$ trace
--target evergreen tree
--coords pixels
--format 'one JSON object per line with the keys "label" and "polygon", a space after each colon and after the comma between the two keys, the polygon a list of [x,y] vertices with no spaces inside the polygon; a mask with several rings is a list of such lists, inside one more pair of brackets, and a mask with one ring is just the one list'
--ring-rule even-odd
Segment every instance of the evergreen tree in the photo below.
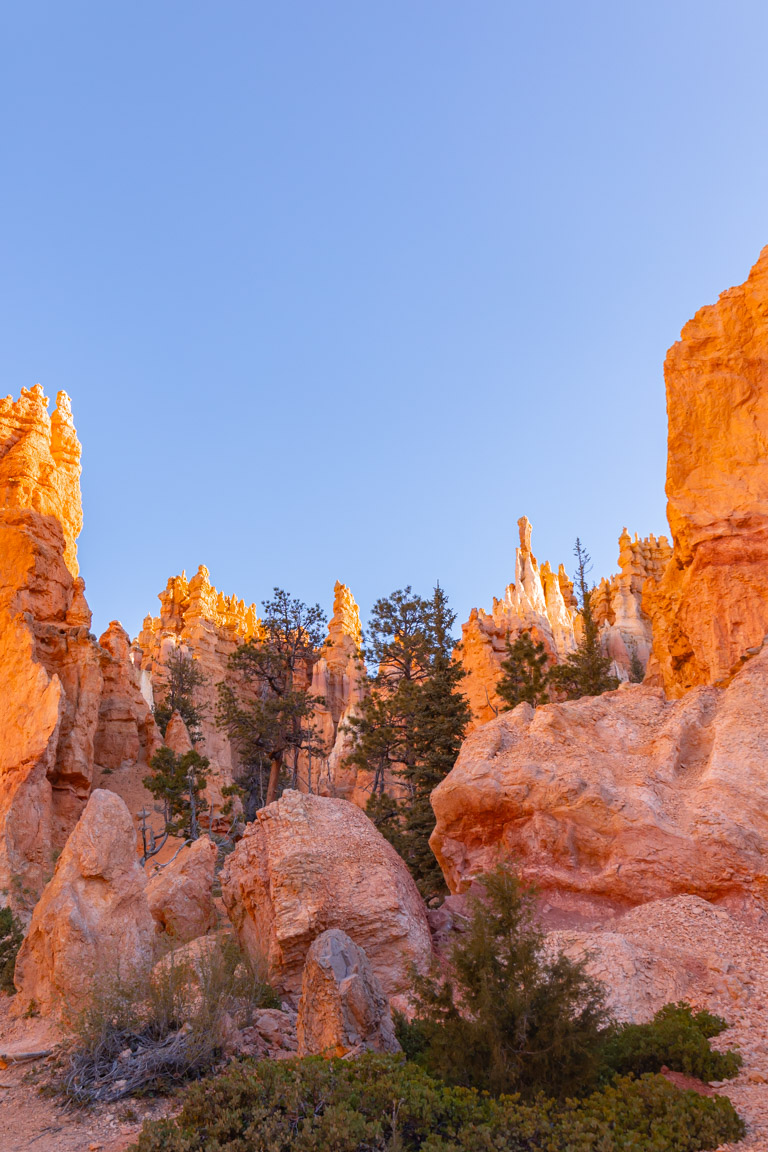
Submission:
{"label": "evergreen tree", "polygon": [[165,825],[165,835],[181,836],[194,841],[201,834],[200,819],[205,806],[203,796],[209,768],[209,760],[193,750],[179,755],[166,746],[162,746],[153,756],[150,761],[151,774],[143,779],[143,783],[156,799],[162,802]]}
{"label": "evergreen tree", "polygon": [[522,701],[526,701],[534,707],[548,702],[549,658],[543,642],[533,641],[530,631],[525,630],[512,643],[507,636],[506,645],[507,657],[501,664],[502,676],[496,686],[496,693],[504,702],[504,710],[512,709]]}
{"label": "evergreen tree", "polygon": [[450,1082],[497,1094],[518,1092],[530,1097],[544,1091],[549,1096],[562,1096],[592,1087],[598,1068],[603,1028],[607,1022],[603,988],[586,973],[584,961],[573,962],[563,954],[549,955],[535,917],[535,892],[502,866],[482,878],[483,896],[470,898],[471,921],[454,946],[446,972],[417,978],[415,988],[416,1017],[412,1025],[399,1024],[407,1045],[421,1051],[417,1058],[433,1073]]}
{"label": "evergreen tree", "polygon": [[367,810],[372,819],[406,861],[425,900],[446,892],[443,876],[428,843],[435,822],[429,799],[431,792],[454,765],[470,716],[469,705],[458,687],[465,674],[460,663],[452,659],[454,642],[449,632],[455,619],[442,588],[437,586],[430,601],[415,595],[409,586],[376,603],[371,619],[366,655],[378,665],[359,715],[349,722],[357,740],[349,762],[373,774],[373,787]]}
{"label": "evergreen tree", "polygon": [[276,587],[272,599],[264,603],[264,614],[257,634],[238,648],[229,658],[230,679],[218,685],[217,724],[229,733],[240,755],[241,771],[238,781],[245,799],[246,815],[253,816],[255,809],[276,799],[281,780],[288,777],[296,787],[299,761],[302,752],[321,755],[324,751],[314,730],[313,715],[315,707],[325,701],[310,692],[313,665],[319,659],[326,619],[319,605],[309,606]]}
{"label": "evergreen tree", "polygon": [[174,647],[164,664],[167,678],[165,693],[161,702],[155,705],[153,711],[156,722],[163,736],[174,711],[178,711],[185,723],[193,743],[197,743],[201,737],[201,729],[203,710],[194,703],[195,690],[205,684],[206,678],[195,659],[181,650]]}
{"label": "evergreen tree", "polygon": [[564,662],[551,669],[549,680],[566,699],[576,699],[585,696],[595,696],[618,687],[618,678],[610,674],[611,659],[603,654],[598,627],[595,621],[591,605],[592,590],[587,581],[591,558],[577,538],[574,550],[577,563],[574,585],[581,612],[582,634],[576,649]]}

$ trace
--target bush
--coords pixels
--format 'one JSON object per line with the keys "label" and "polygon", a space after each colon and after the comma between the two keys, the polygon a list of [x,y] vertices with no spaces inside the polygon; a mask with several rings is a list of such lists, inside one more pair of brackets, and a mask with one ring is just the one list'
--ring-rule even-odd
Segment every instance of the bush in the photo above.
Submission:
{"label": "bush", "polygon": [[472,900],[469,925],[453,948],[445,980],[439,972],[415,980],[416,1020],[410,1025],[399,1021],[399,1036],[404,1049],[430,1072],[450,1083],[497,1093],[519,1092],[528,1097],[542,1091],[557,1098],[596,1086],[603,1030],[608,1022],[602,987],[587,974],[583,962],[574,962],[562,954],[547,955],[544,936],[535,921],[535,893],[508,870],[500,866],[483,878],[484,897]]}
{"label": "bush", "polygon": [[603,1054],[603,1076],[631,1073],[637,1075],[659,1071],[664,1066],[697,1077],[704,1081],[729,1079],[736,1075],[742,1063],[741,1055],[732,1050],[723,1053],[713,1050],[708,1042],[710,1038],[719,1034],[727,1027],[726,1021],[705,1011],[694,1014],[688,1004],[681,1002],[664,1006],[655,1016],[651,1023],[638,1025],[630,1023],[610,1030]]}
{"label": "bush", "polygon": [[71,1024],[75,1039],[58,1086],[73,1102],[114,1101],[139,1093],[166,1091],[180,1082],[208,1073],[218,1060],[225,1016],[244,1016],[247,1024],[255,1008],[280,1006],[275,993],[250,966],[232,938],[202,937],[195,958],[182,951],[169,953],[147,978],[129,983],[112,979],[95,986],[88,1007]]}
{"label": "bush", "polygon": [[8,906],[0,910],[0,991],[11,994],[15,993],[14,978],[14,973],[16,958],[24,937],[23,928]]}
{"label": "bush", "polygon": [[283,1062],[232,1065],[223,1075],[192,1085],[177,1118],[147,1123],[133,1152],[358,1152],[493,1152],[630,1152],[695,1152],[743,1136],[743,1126],[727,1098],[711,1099],[679,1091],[661,1077],[649,1076],[640,1080],[620,1079],[581,1102],[523,1104],[517,1096],[495,1099],[471,1089],[452,1087],[431,1078],[424,1070],[399,1058],[369,1054],[351,1062],[313,1057]]}

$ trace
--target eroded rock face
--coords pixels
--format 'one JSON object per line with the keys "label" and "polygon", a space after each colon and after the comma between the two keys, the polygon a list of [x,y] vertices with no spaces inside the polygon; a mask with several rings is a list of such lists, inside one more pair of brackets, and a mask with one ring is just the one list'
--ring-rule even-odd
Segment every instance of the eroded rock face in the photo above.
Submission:
{"label": "eroded rock face", "polygon": [[454,768],[431,796],[437,823],[431,841],[452,892],[461,890],[499,860],[510,860],[543,890],[578,893],[628,906],[686,891],[710,900],[765,901],[768,889],[768,647],[748,662],[727,688],[697,687],[679,701],[668,701],[661,690],[633,684],[602,696],[532,709],[525,703],[468,736]]}
{"label": "eroded rock face", "polygon": [[78,575],[76,541],[82,527],[82,508],[79,482],[81,449],[73,423],[70,402],[66,392],[59,391],[53,415],[48,414],[48,400],[39,384],[30,389],[22,389],[18,402],[10,396],[0,400],[0,509],[28,509],[58,519],[64,535],[64,559],[73,577]]}
{"label": "eroded rock face", "polygon": [[140,670],[134,665],[132,648],[128,634],[118,621],[113,621],[99,639],[101,668],[104,682],[100,700],[98,724],[94,746],[94,762],[99,769],[114,772],[140,764],[142,773],[146,773],[149,760],[163,742],[140,686]]}
{"label": "eroded rock face", "polygon": [[422,971],[432,958],[430,934],[423,903],[403,861],[360,809],[346,801],[287,791],[278,801],[259,811],[221,873],[222,895],[228,913],[244,948],[258,964],[267,962],[272,980],[285,994],[299,995],[305,958],[314,938],[330,928],[342,928],[365,952],[385,992],[390,998],[408,994],[411,963]]}
{"label": "eroded rock face", "polygon": [[213,896],[213,887],[217,854],[216,846],[206,835],[181,850],[174,860],[156,873],[148,882],[147,896],[151,913],[159,928],[178,940],[188,941],[205,934],[216,925],[217,919]]}
{"label": "eroded rock face", "polygon": [[297,1025],[299,1056],[320,1054],[328,1056],[344,1056],[353,1051],[398,1052],[401,1048],[396,1038],[389,1005],[364,951],[339,929],[331,929],[316,937],[307,954],[303,975]]}
{"label": "eroded rock face", "polygon": [[[551,948],[563,951],[574,960],[587,959],[587,970],[606,987],[609,1009],[616,1020],[636,1022],[648,1021],[663,1005],[683,999],[695,1005],[715,1007],[731,1018],[735,1001],[745,1002],[752,998],[755,973],[751,971],[746,942],[753,943],[752,930],[722,908],[690,894],[647,903],[589,931],[562,930],[549,933],[547,939]],[[764,936],[760,938],[764,955]]]}
{"label": "eroded rock face", "polygon": [[659,586],[647,589],[646,608],[653,621],[653,675],[671,696],[678,696],[695,685],[716,683],[729,675],[747,651],[761,644],[768,627],[768,412],[768,248],[764,249],[745,283],[722,293],[716,304],[702,308],[684,328],[680,339],[668,352],[665,367],[669,429],[666,493],[674,547],[672,559]]}
{"label": "eroded rock face", "polygon": [[155,931],[147,900],[145,875],[137,860],[133,822],[124,801],[109,791],[98,789],[93,792],[56,865],[55,873],[34,910],[30,926],[17,958],[15,980],[18,991],[17,1010],[22,1011],[33,999],[41,1013],[73,1017],[93,994],[94,986],[108,978],[128,980],[150,969]]}
{"label": "eroded rock face", "polygon": [[74,578],[64,562],[65,546],[61,526],[54,517],[23,509],[0,509],[0,699],[2,703],[2,726],[0,742],[0,887],[7,892],[11,904],[22,913],[30,909],[52,871],[54,854],[64,843],[82,811],[92,784],[93,746],[98,719],[102,680],[98,646],[89,633],[90,615],[84,600],[82,580]]}

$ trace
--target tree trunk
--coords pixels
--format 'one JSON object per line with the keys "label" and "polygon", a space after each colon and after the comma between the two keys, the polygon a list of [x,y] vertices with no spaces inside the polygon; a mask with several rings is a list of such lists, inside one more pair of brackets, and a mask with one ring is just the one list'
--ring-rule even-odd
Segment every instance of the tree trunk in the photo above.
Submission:
{"label": "tree trunk", "polygon": [[276,798],[280,772],[281,768],[281,758],[271,760],[270,771],[266,799],[266,805],[271,804]]}

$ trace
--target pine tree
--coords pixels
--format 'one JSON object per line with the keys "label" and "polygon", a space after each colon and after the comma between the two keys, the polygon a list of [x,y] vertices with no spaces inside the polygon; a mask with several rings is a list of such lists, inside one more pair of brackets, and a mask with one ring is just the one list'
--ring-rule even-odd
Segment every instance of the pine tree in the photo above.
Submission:
{"label": "pine tree", "polygon": [[592,1087],[597,1073],[603,1028],[608,1023],[603,988],[585,972],[585,962],[550,953],[535,915],[535,892],[501,865],[482,878],[483,896],[470,898],[470,922],[454,946],[446,969],[415,980],[415,1022],[399,1025],[406,1044],[411,1036],[426,1068],[448,1082],[500,1094],[519,1092],[530,1098],[543,1091],[548,1096],[562,1096]]}
{"label": "pine tree", "polygon": [[193,750],[179,755],[166,746],[162,746],[153,756],[150,761],[151,774],[143,779],[143,784],[163,806],[166,834],[193,840],[200,836],[200,818],[204,808],[203,794],[209,770],[209,760]]}
{"label": "pine tree", "polygon": [[442,588],[437,586],[430,601],[415,595],[409,586],[375,603],[365,655],[378,666],[359,714],[349,723],[357,740],[349,762],[373,774],[373,786],[367,812],[405,860],[426,901],[446,891],[442,874],[428,843],[435,822],[429,799],[431,792],[454,765],[470,716],[469,705],[458,687],[465,674],[460,663],[452,659],[454,642],[449,633],[455,619]]}
{"label": "pine tree", "polygon": [[228,660],[231,679],[218,685],[217,724],[229,733],[240,755],[241,770],[238,782],[244,797],[247,816],[252,818],[255,808],[276,800],[281,782],[292,771],[294,785],[301,752],[324,753],[313,726],[314,708],[325,701],[310,692],[313,665],[319,659],[326,618],[319,605],[309,606],[276,587],[272,599],[264,603],[264,612],[257,635],[238,647]]}
{"label": "pine tree", "polygon": [[593,614],[591,604],[592,589],[587,580],[591,559],[578,538],[574,548],[577,564],[574,584],[581,612],[582,634],[576,649],[564,662],[551,669],[549,680],[566,699],[576,699],[585,696],[595,696],[618,687],[618,678],[610,674],[611,659],[603,654],[598,627]]}
{"label": "pine tree", "polygon": [[534,707],[548,702],[549,656],[543,642],[534,641],[529,631],[523,631],[512,643],[507,636],[506,645],[507,657],[501,664],[502,676],[496,686],[496,693],[504,702],[504,710],[511,709],[525,700]]}
{"label": "pine tree", "polygon": [[165,691],[162,701],[156,704],[153,710],[156,722],[163,736],[174,711],[178,711],[185,723],[193,743],[197,743],[201,737],[201,727],[203,716],[203,709],[195,705],[194,700],[195,690],[206,683],[206,678],[195,659],[181,650],[173,649],[164,663],[167,678]]}

